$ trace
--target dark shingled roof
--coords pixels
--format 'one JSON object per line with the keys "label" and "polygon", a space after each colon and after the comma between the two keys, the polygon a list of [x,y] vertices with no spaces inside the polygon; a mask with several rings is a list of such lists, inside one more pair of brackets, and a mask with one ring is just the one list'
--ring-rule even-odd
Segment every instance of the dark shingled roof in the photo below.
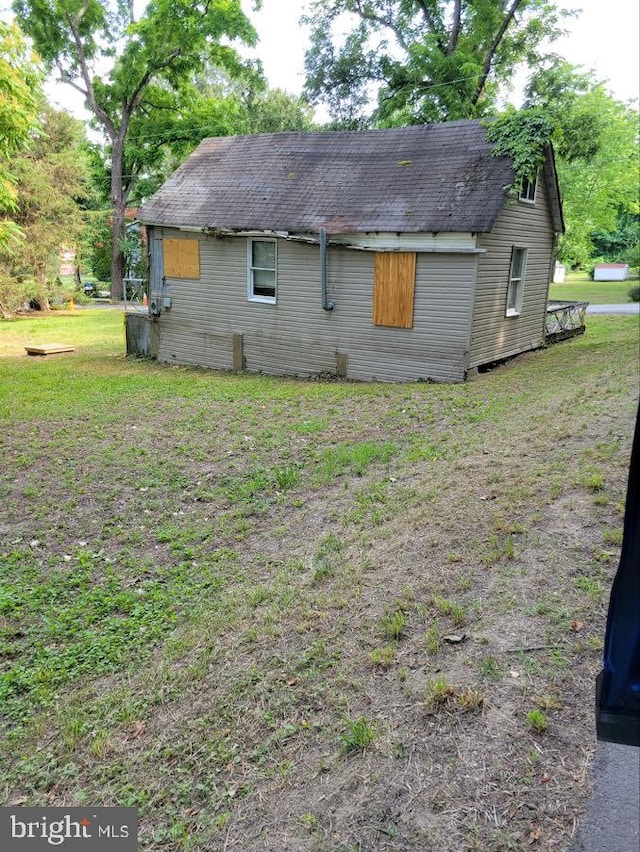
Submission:
{"label": "dark shingled roof", "polygon": [[358,132],[294,132],[206,139],[141,209],[137,217],[146,224],[236,230],[277,230],[293,232],[316,232],[323,226],[329,234],[381,231],[402,232],[489,232],[505,200],[505,187],[514,180],[509,158],[492,156],[492,147],[486,140],[485,128],[476,120],[440,124]]}

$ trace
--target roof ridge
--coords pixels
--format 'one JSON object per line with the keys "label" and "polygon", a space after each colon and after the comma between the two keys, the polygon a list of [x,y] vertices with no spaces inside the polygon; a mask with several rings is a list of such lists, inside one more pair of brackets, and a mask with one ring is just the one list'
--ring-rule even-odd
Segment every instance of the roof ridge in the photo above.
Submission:
{"label": "roof ridge", "polygon": [[202,141],[210,139],[257,139],[271,137],[292,137],[296,136],[319,137],[326,137],[332,135],[355,136],[387,134],[410,131],[423,131],[427,129],[481,126],[481,119],[460,119],[454,121],[404,125],[385,128],[367,128],[359,130],[334,129],[318,130],[298,130],[276,131],[248,134],[234,134],[222,136],[215,136],[205,137]]}

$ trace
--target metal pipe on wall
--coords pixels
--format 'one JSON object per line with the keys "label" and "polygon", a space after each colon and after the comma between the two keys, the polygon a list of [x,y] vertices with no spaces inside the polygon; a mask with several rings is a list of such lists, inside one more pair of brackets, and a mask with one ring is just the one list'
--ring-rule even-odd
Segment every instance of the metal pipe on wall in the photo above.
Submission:
{"label": "metal pipe on wall", "polygon": [[322,305],[324,311],[333,311],[335,308],[335,303],[328,300],[327,285],[327,271],[326,256],[327,252],[326,233],[326,228],[320,228],[319,233],[320,257],[320,273],[321,283]]}

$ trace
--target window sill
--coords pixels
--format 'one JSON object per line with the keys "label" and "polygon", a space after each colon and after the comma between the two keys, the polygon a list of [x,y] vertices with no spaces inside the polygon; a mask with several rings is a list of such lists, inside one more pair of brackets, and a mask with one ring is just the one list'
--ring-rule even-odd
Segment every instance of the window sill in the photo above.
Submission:
{"label": "window sill", "polygon": [[535,203],[535,199],[528,199],[520,197],[518,199],[519,203],[525,204],[530,206],[534,206],[536,202]]}
{"label": "window sill", "polygon": [[515,309],[510,309],[512,310],[507,310],[505,314],[506,317],[517,317],[520,315],[520,311]]}
{"label": "window sill", "polygon": [[276,297],[251,296],[248,296],[248,301],[258,303],[276,305],[277,301]]}

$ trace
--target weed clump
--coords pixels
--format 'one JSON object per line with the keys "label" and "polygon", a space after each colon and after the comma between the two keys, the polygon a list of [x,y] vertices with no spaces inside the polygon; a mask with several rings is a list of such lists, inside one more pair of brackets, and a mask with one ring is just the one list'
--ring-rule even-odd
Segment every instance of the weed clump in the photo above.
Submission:
{"label": "weed clump", "polygon": [[386,613],[381,622],[381,627],[383,635],[387,638],[393,640],[398,640],[402,636],[408,620],[408,614],[401,605],[397,605],[394,609]]}
{"label": "weed clump", "polygon": [[535,709],[527,713],[526,720],[530,728],[536,733],[541,734],[547,731],[548,727],[548,720],[544,713],[539,709]]}
{"label": "weed clump", "polygon": [[339,738],[342,748],[345,753],[350,753],[363,750],[370,745],[374,737],[374,731],[372,725],[363,715],[357,719],[353,720],[349,719],[345,720],[345,729],[340,733]]}
{"label": "weed clump", "polygon": [[448,682],[444,676],[427,682],[425,693],[427,707],[434,711],[446,709],[467,712],[476,712],[484,706],[485,696],[482,691],[474,687],[468,687],[461,689],[457,689]]}
{"label": "weed clump", "polygon": [[382,669],[386,669],[390,667],[396,653],[396,649],[394,645],[387,645],[387,646],[375,648],[369,655],[370,660],[374,666]]}

